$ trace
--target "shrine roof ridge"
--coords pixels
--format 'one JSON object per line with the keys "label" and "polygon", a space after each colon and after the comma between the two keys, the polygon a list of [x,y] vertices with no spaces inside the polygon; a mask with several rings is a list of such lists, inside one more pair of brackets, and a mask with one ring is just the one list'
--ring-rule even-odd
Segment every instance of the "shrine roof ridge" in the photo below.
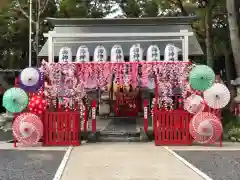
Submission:
{"label": "shrine roof ridge", "polygon": [[97,26],[101,25],[102,26],[106,25],[108,26],[121,25],[125,26],[126,25],[154,25],[167,25],[171,24],[174,25],[186,24],[190,24],[194,21],[200,19],[196,16],[176,16],[172,17],[154,17],[134,18],[54,18],[50,17],[46,18],[47,22],[48,22],[55,26]]}

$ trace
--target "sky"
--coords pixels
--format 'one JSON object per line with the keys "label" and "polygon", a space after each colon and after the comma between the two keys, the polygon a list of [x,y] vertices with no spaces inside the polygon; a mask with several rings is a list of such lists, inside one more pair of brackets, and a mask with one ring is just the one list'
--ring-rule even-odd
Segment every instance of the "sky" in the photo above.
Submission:
{"label": "sky", "polygon": [[106,16],[105,18],[113,18],[117,17],[121,15],[123,15],[123,13],[121,9],[118,5],[119,4],[115,4],[112,8],[112,10],[116,10],[116,12],[115,13],[111,13]]}

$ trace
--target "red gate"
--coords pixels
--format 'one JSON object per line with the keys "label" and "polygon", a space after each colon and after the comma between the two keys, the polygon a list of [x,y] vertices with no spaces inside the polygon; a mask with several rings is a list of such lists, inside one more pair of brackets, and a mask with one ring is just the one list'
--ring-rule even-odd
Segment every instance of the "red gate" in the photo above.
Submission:
{"label": "red gate", "polygon": [[192,115],[187,112],[183,110],[173,110],[169,111],[163,110],[156,110],[154,114],[154,129],[155,141],[155,145],[188,145],[192,144],[192,138],[190,133],[189,132],[189,125]]}
{"label": "red gate", "polygon": [[43,119],[44,128],[43,145],[47,146],[58,145],[60,146],[71,145],[75,146],[80,145],[80,113],[78,112],[50,112],[46,111],[44,116]]}

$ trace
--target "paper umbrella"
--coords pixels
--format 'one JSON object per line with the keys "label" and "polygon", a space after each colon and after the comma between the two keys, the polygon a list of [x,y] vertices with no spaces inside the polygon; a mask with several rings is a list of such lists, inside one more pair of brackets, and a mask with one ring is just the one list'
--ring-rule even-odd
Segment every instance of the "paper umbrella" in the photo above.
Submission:
{"label": "paper umbrella", "polygon": [[211,68],[205,65],[198,65],[192,69],[189,74],[189,82],[192,89],[196,90],[203,91],[211,87],[215,81],[215,74]]}
{"label": "paper umbrella", "polygon": [[35,95],[31,97],[29,101],[28,108],[30,112],[38,115],[42,114],[46,109],[47,107],[47,101],[41,96],[40,96]]}
{"label": "paper umbrella", "polygon": [[28,96],[26,92],[20,88],[10,88],[4,93],[3,98],[3,107],[5,107],[7,111],[11,112],[12,113],[17,113],[22,111],[27,107],[28,103]]}
{"label": "paper umbrella", "polygon": [[13,134],[14,136],[17,140],[19,142],[23,145],[33,145],[37,144],[43,135],[43,125],[41,119],[37,116],[31,113],[23,113],[16,117],[16,118],[13,123],[12,128]]}
{"label": "paper umbrella", "polygon": [[192,114],[196,114],[203,111],[205,107],[205,105],[204,101],[202,97],[198,95],[193,94],[187,98],[184,103],[184,109],[188,111],[188,112]]}
{"label": "paper umbrella", "polygon": [[43,73],[41,73],[38,69],[30,67],[27,67],[29,68],[25,68],[20,74],[19,79],[19,84],[21,88],[29,92],[36,92],[42,86],[44,81],[43,77]]}
{"label": "paper umbrella", "polygon": [[216,142],[218,140],[222,133],[222,126],[221,122],[218,117],[213,114],[206,112],[202,112],[197,114],[192,118],[192,119],[189,125],[189,131],[193,138],[199,143],[205,144],[212,143]]}
{"label": "paper umbrella", "polygon": [[212,108],[215,109],[219,109],[224,107],[229,103],[230,99],[230,93],[227,87],[224,85],[220,83],[215,83],[213,86],[205,91],[204,90],[203,96],[204,94],[204,99],[207,105]]}

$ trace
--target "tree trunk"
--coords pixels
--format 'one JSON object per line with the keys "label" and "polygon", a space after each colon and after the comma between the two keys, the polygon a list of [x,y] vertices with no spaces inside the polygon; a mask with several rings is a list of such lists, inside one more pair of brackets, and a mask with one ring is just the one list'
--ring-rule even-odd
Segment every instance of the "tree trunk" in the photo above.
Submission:
{"label": "tree trunk", "polygon": [[224,46],[223,51],[225,58],[225,67],[226,73],[227,85],[231,93],[231,94],[233,98],[236,94],[236,91],[232,84],[231,83],[231,79],[232,81],[234,77],[233,74],[233,69],[231,61],[230,54],[231,50],[229,50],[226,46],[225,48]]}
{"label": "tree trunk", "polygon": [[226,5],[228,13],[228,21],[229,25],[230,37],[232,49],[236,71],[237,77],[240,78],[240,42],[239,33],[239,29],[237,21],[237,15],[235,9],[235,0],[227,0],[226,3]]}
{"label": "tree trunk", "polygon": [[214,55],[213,46],[212,29],[212,8],[210,7],[205,7],[207,8],[206,11],[205,20],[206,36],[205,41],[206,47],[207,61],[207,65],[213,68],[214,66]]}

